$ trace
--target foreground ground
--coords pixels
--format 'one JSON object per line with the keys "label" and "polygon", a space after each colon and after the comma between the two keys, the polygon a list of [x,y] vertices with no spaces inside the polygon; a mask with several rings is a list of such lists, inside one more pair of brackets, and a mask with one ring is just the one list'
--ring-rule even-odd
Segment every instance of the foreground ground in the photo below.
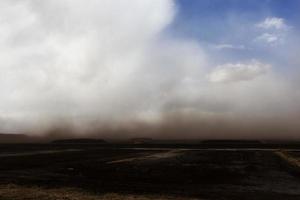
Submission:
{"label": "foreground ground", "polygon": [[[140,200],[157,199],[205,199],[209,200],[220,199],[228,200],[277,199],[300,199],[300,178],[297,171],[297,166],[290,166],[289,160],[296,162],[300,154],[295,150],[278,154],[278,150],[270,149],[227,149],[167,148],[141,148],[93,145],[78,145],[0,145],[0,200],[24,200],[34,199],[38,200],[71,199],[81,200],[108,199]],[[293,158],[285,159],[285,154]]]}

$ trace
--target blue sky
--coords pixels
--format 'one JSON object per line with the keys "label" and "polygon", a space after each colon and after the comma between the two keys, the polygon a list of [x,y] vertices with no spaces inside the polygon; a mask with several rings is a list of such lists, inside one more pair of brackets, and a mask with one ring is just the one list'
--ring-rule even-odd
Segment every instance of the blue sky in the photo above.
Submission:
{"label": "blue sky", "polygon": [[[285,51],[282,52],[282,48],[291,50],[294,48],[298,49],[294,44],[298,41],[298,37],[300,22],[300,1],[296,0],[199,0],[176,0],[177,14],[175,19],[170,28],[172,36],[188,38],[196,40],[204,47],[211,47],[206,50],[213,54],[217,54],[221,62],[229,61],[232,62],[244,59],[258,59],[271,62],[274,67],[287,66],[286,62],[290,55],[286,55]],[[256,26],[268,19],[283,20],[284,27],[276,29],[275,27],[265,28]],[[219,47],[218,50],[222,49],[222,51],[215,51],[211,46]]]}
{"label": "blue sky", "polygon": [[256,22],[265,18],[274,16],[276,17],[283,18],[297,27],[300,23],[300,1],[296,0],[199,0],[177,0],[176,2],[178,9],[177,18],[173,26],[174,29],[179,28],[184,34],[206,40],[218,39],[219,34],[225,34],[220,30],[224,30],[230,27],[233,19],[248,22]]}

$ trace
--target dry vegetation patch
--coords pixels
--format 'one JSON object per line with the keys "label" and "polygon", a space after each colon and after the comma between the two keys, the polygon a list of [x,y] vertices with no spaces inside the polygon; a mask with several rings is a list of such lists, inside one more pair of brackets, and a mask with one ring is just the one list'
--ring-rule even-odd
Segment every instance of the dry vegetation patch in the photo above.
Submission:
{"label": "dry vegetation patch", "polygon": [[179,198],[163,196],[155,196],[135,195],[131,195],[117,194],[113,193],[97,195],[88,193],[84,191],[74,188],[69,188],[47,189],[39,187],[29,187],[14,185],[0,185],[0,200],[155,200],[172,200],[187,199],[185,198]]}

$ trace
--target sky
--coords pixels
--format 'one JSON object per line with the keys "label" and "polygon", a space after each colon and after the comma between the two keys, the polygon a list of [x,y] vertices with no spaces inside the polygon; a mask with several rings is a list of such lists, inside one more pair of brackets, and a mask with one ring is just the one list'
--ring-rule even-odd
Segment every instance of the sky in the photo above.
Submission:
{"label": "sky", "polygon": [[279,68],[289,60],[289,55],[274,56],[279,50],[279,48],[289,48],[291,44],[296,46],[293,42],[298,40],[299,28],[299,21],[300,15],[299,11],[300,5],[300,1],[288,0],[247,0],[243,1],[239,0],[229,0],[223,1],[219,0],[187,1],[177,0],[178,12],[177,16],[172,26],[172,34],[178,37],[186,37],[193,38],[203,45],[214,45],[218,49],[226,49],[227,51],[220,54],[226,54],[225,59],[231,60],[242,59],[248,59],[255,58],[271,62]]}
{"label": "sky", "polygon": [[188,139],[192,138],[285,139],[300,139],[300,92],[298,87],[300,83],[299,70],[300,60],[299,55],[300,1],[296,0],[108,0],[54,0],[48,1],[22,0],[2,0],[0,7],[0,132],[17,133],[24,132],[36,135],[43,135],[55,132],[62,135],[68,132],[78,136],[93,134],[102,137],[147,137]]}

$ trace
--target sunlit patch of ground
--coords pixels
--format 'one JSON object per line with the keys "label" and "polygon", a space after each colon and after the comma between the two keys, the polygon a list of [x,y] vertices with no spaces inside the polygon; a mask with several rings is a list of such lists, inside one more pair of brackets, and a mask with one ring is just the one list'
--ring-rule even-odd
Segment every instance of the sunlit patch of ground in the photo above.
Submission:
{"label": "sunlit patch of ground", "polygon": [[169,150],[171,151],[167,151],[153,154],[146,156],[141,156],[130,158],[123,159],[107,162],[107,164],[121,163],[126,162],[138,161],[149,160],[155,160],[169,158],[175,157],[181,154],[183,150]]}
{"label": "sunlit patch of ground", "polygon": [[281,158],[284,163],[284,165],[290,172],[298,175],[299,177],[300,171],[300,155],[299,151],[286,151],[280,150],[282,151],[277,151],[276,154],[277,155]]}
{"label": "sunlit patch of ground", "polygon": [[[48,189],[37,187],[28,187],[13,185],[0,185],[0,200],[180,200],[188,198],[170,197],[166,196],[142,195],[117,194],[116,193],[102,194],[97,195],[85,192],[81,190],[73,188]],[[195,199],[187,199],[190,200],[197,200]]]}

